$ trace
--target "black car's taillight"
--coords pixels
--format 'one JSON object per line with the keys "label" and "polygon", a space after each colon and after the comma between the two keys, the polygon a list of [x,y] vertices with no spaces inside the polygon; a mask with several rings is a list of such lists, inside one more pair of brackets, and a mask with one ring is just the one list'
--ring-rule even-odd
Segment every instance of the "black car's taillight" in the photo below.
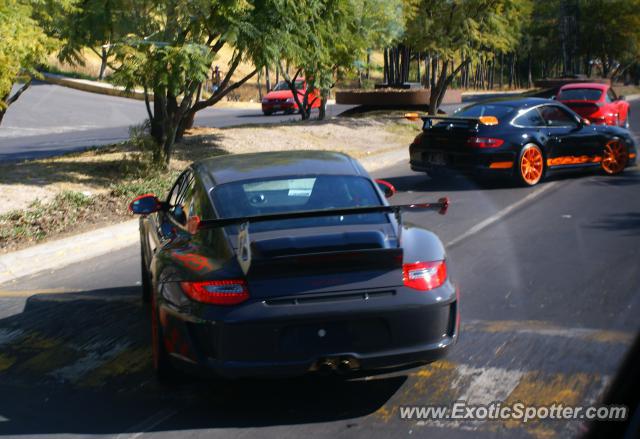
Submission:
{"label": "black car's taillight", "polygon": [[181,282],[180,284],[185,294],[193,300],[204,303],[220,305],[233,305],[241,303],[245,301],[249,298],[249,293],[247,285],[245,281],[240,279],[222,280],[189,282]]}
{"label": "black car's taillight", "polygon": [[467,145],[476,148],[495,148],[499,147],[504,143],[503,139],[483,137],[471,137],[467,139]]}
{"label": "black car's taillight", "polygon": [[407,263],[403,264],[403,283],[407,287],[422,291],[428,291],[440,287],[446,281],[447,273],[446,263],[443,259],[439,261]]}

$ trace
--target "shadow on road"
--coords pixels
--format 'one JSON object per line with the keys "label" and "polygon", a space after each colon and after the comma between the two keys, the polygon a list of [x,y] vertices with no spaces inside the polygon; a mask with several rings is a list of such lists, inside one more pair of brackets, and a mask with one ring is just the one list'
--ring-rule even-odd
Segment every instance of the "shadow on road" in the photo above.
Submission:
{"label": "shadow on road", "polygon": [[[147,310],[141,304],[138,286],[67,293],[36,294],[26,300],[22,312],[0,320],[0,417],[0,434],[30,435],[39,434],[111,434],[135,432],[143,430],[164,431],[289,425],[352,419],[373,413],[385,404],[408,378],[401,375],[371,379],[343,380],[312,376],[285,380],[268,380],[206,381],[187,377],[168,387],[157,384],[151,366],[149,320]],[[25,299],[4,297],[3,302]],[[161,419],[157,426],[149,420]]]}

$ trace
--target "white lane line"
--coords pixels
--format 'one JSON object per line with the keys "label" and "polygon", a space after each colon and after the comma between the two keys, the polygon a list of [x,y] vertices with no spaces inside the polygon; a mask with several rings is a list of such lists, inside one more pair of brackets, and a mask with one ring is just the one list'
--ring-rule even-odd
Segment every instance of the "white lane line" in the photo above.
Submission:
{"label": "white lane line", "polygon": [[178,411],[173,409],[162,409],[148,418],[128,429],[130,433],[122,433],[116,436],[116,439],[137,439],[163,422],[169,419],[178,413]]}
{"label": "white lane line", "polygon": [[557,185],[557,180],[543,185],[520,200],[506,207],[472,227],[462,234],[445,244],[445,247],[450,247],[476,234],[497,222],[515,210],[546,192]]}

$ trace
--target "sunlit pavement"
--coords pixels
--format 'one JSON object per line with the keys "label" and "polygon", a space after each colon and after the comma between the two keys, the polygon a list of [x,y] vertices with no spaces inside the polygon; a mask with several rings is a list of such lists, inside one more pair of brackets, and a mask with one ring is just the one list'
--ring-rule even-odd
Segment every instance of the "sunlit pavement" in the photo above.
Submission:
{"label": "sunlit pavement", "polygon": [[[458,345],[447,359],[419,368],[355,380],[323,379],[316,377],[269,381],[246,380],[226,382],[186,379],[166,388],[154,381],[150,363],[148,315],[140,303],[138,247],[134,246],[51,273],[0,286],[0,433],[20,436],[71,435],[241,437],[386,437],[391,434],[433,437],[571,437],[585,428],[581,421],[536,421],[523,424],[512,421],[411,421],[399,419],[400,406],[449,404],[462,398],[473,404],[500,401],[540,405],[558,402],[568,405],[584,405],[596,401],[615,371],[639,327],[640,299],[639,243],[640,231],[640,173],[634,168],[615,178],[591,173],[557,178],[531,189],[515,188],[500,182],[479,183],[460,176],[436,182],[409,170],[404,162],[375,174],[388,179],[401,191],[394,200],[397,204],[449,195],[452,205],[448,215],[409,215],[406,219],[430,227],[449,245],[450,272],[462,290],[462,332]],[[640,119],[631,124],[640,128]]]}

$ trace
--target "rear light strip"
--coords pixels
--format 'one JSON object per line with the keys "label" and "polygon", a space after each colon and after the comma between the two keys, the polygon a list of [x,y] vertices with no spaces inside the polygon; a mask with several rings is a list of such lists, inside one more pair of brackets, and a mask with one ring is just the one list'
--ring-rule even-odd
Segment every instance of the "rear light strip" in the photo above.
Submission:
{"label": "rear light strip", "polygon": [[403,282],[406,287],[412,288],[421,291],[428,291],[442,286],[446,280],[447,276],[447,269],[445,260],[439,260],[441,261],[421,262],[407,263],[403,264]]}
{"label": "rear light strip", "polygon": [[181,282],[180,284],[183,291],[186,295],[197,302],[220,305],[233,305],[241,303],[245,301],[249,298],[249,293],[247,285],[245,281],[241,279],[234,279],[232,280],[221,280],[193,282]]}
{"label": "rear light strip", "polygon": [[483,137],[471,137],[467,139],[467,145],[476,148],[495,148],[499,147],[504,143],[503,139]]}

